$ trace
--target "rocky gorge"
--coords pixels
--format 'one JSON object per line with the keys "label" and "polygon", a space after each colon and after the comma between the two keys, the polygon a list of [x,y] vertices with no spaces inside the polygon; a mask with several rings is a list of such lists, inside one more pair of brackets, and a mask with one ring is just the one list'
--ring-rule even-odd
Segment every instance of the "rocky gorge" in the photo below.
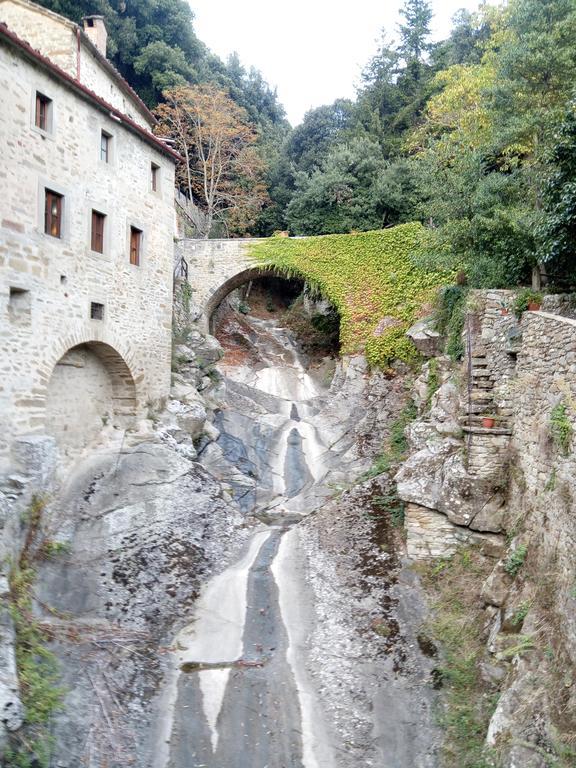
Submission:
{"label": "rocky gorge", "polygon": [[[401,362],[384,371],[370,371],[362,355],[337,360],[303,347],[283,322],[282,292],[266,287],[228,297],[215,319],[212,337],[203,333],[197,312],[181,283],[177,292],[172,392],[166,407],[117,442],[107,439],[79,462],[67,482],[39,499],[33,479],[22,478],[3,491],[5,528],[20,545],[20,571],[34,570],[35,582],[25,589],[11,576],[5,590],[17,607],[3,625],[2,720],[16,766],[18,751],[50,749],[49,765],[246,768],[383,766],[567,766],[573,764],[574,585],[571,451],[556,442],[549,414],[560,405],[571,419],[574,326],[568,299],[517,319],[499,308],[512,299],[506,292],[479,292],[469,304],[464,331],[467,353],[457,365],[446,356],[428,326],[413,333],[428,361],[414,370]],[[22,633],[29,621],[49,645],[50,688],[62,691],[47,734],[40,721],[21,728],[22,710],[13,646],[22,666]],[[481,415],[491,410],[498,426],[482,427]]]}

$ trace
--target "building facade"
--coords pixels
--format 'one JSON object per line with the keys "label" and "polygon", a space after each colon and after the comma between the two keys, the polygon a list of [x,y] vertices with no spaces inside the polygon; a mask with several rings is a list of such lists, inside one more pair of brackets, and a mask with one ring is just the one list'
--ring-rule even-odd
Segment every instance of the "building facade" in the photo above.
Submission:
{"label": "building facade", "polygon": [[18,441],[29,436],[53,435],[62,456],[77,456],[106,428],[131,429],[151,406],[166,398],[170,385],[172,279],[175,226],[173,196],[176,154],[151,133],[155,118],[105,58],[105,29],[99,16],[85,19],[85,29],[26,0],[0,0],[0,141],[2,164],[0,177],[0,474],[14,466]]}

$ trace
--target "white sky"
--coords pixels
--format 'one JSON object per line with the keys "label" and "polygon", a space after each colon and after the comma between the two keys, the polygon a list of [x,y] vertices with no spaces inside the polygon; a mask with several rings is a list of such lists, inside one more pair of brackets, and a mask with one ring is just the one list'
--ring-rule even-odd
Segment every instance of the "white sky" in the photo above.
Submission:
{"label": "white sky", "polygon": [[[354,85],[358,82],[361,70],[375,52],[381,29],[385,28],[389,36],[395,35],[398,21],[398,11],[404,0],[353,0],[347,4],[340,0],[290,0],[282,3],[272,0],[189,0],[195,15],[195,30],[199,38],[224,60],[234,51],[238,51],[242,64],[248,69],[251,65],[260,70],[270,85],[277,88],[280,101],[287,110],[288,118],[293,125],[298,124],[308,109],[333,102],[338,97],[355,97]],[[431,0],[435,15],[432,23],[435,40],[443,39],[448,35],[452,15],[460,8],[476,10],[480,0]]]}

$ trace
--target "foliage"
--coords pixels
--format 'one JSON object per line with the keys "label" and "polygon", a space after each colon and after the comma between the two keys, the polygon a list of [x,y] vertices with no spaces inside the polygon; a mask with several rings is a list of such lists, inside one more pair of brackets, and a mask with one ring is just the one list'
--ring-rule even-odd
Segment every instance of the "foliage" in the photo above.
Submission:
{"label": "foliage", "polygon": [[423,270],[417,266],[414,258],[426,240],[426,231],[418,224],[407,224],[389,230],[311,238],[272,238],[264,242],[251,244],[250,252],[254,259],[267,268],[273,267],[283,276],[304,278],[311,287],[330,301],[341,316],[340,331],[341,353],[353,354],[364,350],[371,365],[385,367],[396,357],[407,361],[416,359],[416,351],[404,332],[414,321],[421,306],[430,300],[436,288],[446,280],[447,273]]}
{"label": "foliage", "polygon": [[440,289],[436,296],[434,316],[434,327],[440,334],[446,338],[445,352],[454,360],[460,359],[464,353],[464,344],[462,338],[464,328],[466,308],[467,287],[455,284],[446,286]]}
{"label": "foliage", "polygon": [[545,170],[549,173],[543,192],[545,214],[538,231],[540,249],[539,254],[546,267],[546,272],[554,283],[566,279],[570,282],[576,279],[576,252],[574,243],[576,242],[576,102],[572,101],[569,105],[566,114],[553,139],[553,145],[548,156]]}
{"label": "foliage", "polygon": [[568,416],[568,406],[562,402],[554,406],[550,414],[550,429],[553,442],[557,449],[565,456],[569,456],[572,439],[573,431],[572,424]]}
{"label": "foliage", "polygon": [[[3,757],[5,768],[49,768],[52,743],[49,727],[53,714],[61,708],[64,691],[58,684],[60,671],[54,654],[45,646],[49,636],[32,611],[33,587],[36,579],[35,558],[47,556],[47,550],[53,554],[53,542],[47,542],[41,535],[42,518],[46,503],[43,498],[34,497],[26,516],[27,532],[19,561],[11,570],[9,581],[10,588],[9,609],[14,623],[16,635],[16,660],[21,697],[25,712],[24,726],[13,736]],[[58,553],[63,552],[62,547],[55,546]]]}
{"label": "foliage", "polygon": [[528,601],[522,601],[514,613],[512,617],[511,622],[514,627],[520,627],[523,623],[531,607],[531,603]]}
{"label": "foliage", "polygon": [[493,564],[478,551],[464,549],[450,557],[421,566],[423,582],[433,601],[432,618],[425,624],[424,633],[440,645],[441,663],[434,676],[442,685],[445,706],[440,716],[440,724],[444,727],[443,764],[446,768],[489,768],[495,764],[485,746],[485,737],[490,719],[495,707],[495,699],[482,679],[480,668],[484,650],[483,634],[485,620],[479,593],[481,585],[490,572]]}
{"label": "foliage", "polygon": [[508,554],[504,564],[504,569],[510,576],[515,577],[523,565],[527,555],[527,547],[524,545],[519,545]]}
{"label": "foliage", "polygon": [[246,113],[224,92],[211,85],[178,87],[164,92],[165,102],[155,110],[160,122],[158,134],[172,139],[184,160],[178,169],[178,181],[188,192],[191,201],[196,202],[206,212],[206,228],[202,235],[208,238],[216,221],[224,224],[227,230],[244,230],[254,220],[266,197],[263,181],[263,163],[255,147],[257,136],[252,126],[248,123]]}
{"label": "foliage", "polygon": [[390,438],[389,442],[390,454],[394,462],[399,462],[404,459],[408,450],[408,441],[405,432],[408,425],[417,418],[417,409],[415,403],[410,400],[393,423],[390,430]]}
{"label": "foliage", "polygon": [[518,292],[513,303],[513,308],[515,315],[519,318],[523,312],[527,311],[531,303],[541,305],[543,297],[541,293],[528,288],[525,288]]}
{"label": "foliage", "polygon": [[397,418],[390,424],[390,434],[384,450],[376,459],[372,467],[362,476],[362,480],[368,479],[382,474],[388,472],[399,464],[406,456],[408,449],[408,441],[405,433],[407,427],[417,416],[417,408],[411,399],[404,407]]}

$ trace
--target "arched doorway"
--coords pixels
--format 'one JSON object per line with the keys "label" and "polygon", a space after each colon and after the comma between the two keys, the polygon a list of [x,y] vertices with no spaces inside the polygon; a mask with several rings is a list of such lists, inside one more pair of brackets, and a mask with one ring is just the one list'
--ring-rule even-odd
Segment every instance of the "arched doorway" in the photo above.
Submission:
{"label": "arched doorway", "polygon": [[55,366],[48,385],[46,409],[46,432],[55,437],[63,456],[70,458],[78,454],[97,439],[105,427],[112,426],[123,428],[130,426],[136,413],[136,391],[132,374],[120,354],[110,346],[101,342],[89,342],[72,347],[60,359]]}

